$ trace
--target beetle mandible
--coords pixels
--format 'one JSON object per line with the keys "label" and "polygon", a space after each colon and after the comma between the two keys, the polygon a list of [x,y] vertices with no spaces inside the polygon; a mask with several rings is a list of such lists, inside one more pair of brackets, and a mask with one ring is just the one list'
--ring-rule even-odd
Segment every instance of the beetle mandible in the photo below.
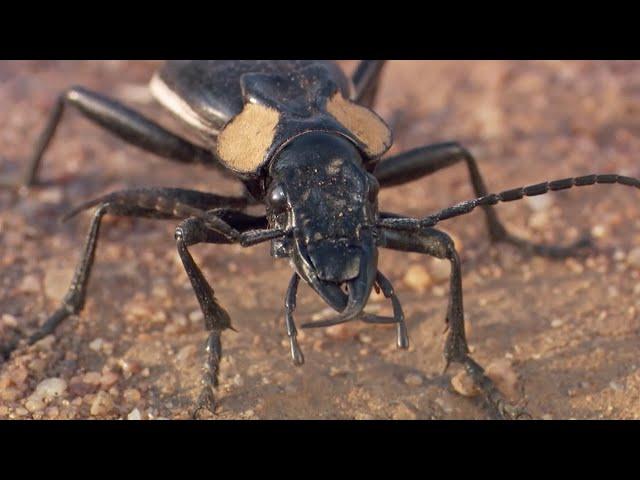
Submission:
{"label": "beetle mandible", "polygon": [[[190,254],[189,247],[199,243],[255,245],[270,240],[272,257],[288,259],[294,271],[285,296],[285,320],[293,364],[302,365],[305,359],[298,343],[293,315],[299,282],[302,278],[336,313],[335,318],[303,324],[304,328],[326,327],[358,319],[365,322],[395,324],[397,347],[408,349],[409,339],[401,304],[389,280],[377,268],[378,248],[420,253],[448,260],[451,265],[447,331],[444,354],[446,364],[460,363],[481,390],[487,405],[496,418],[515,418],[525,413],[505,401],[482,367],[471,357],[465,335],[460,261],[451,237],[433,227],[441,221],[482,208],[492,242],[507,242],[534,254],[557,258],[568,257],[589,244],[586,238],[566,246],[551,246],[532,243],[509,233],[498,218],[493,205],[577,186],[616,183],[640,188],[640,180],[615,174],[588,175],[551,181],[489,195],[473,155],[456,142],[429,145],[384,158],[392,143],[392,131],[372,109],[385,61],[361,60],[350,79],[333,61],[167,61],[152,78],[150,88],[157,101],[200,136],[197,144],[182,138],[118,102],[78,86],[61,94],[20,180],[3,186],[36,185],[41,162],[67,106],[72,106],[90,120],[129,143],[170,160],[215,168],[245,185],[245,194],[236,197],[176,188],[139,188],[115,192],[79,205],[64,217],[68,218],[90,207],[95,209],[79,265],[62,304],[25,343],[32,344],[52,332],[65,318],[82,311],[103,215],[172,219],[180,222],[175,231],[176,247],[203,313],[208,334],[203,384],[193,416],[205,409],[214,412],[222,348],[221,333],[232,327],[230,317],[214,296],[214,292]],[[410,182],[462,161],[467,166],[476,197],[418,220],[378,210],[378,190]],[[373,288],[382,292],[392,303],[393,315],[387,318],[363,312]],[[265,215],[249,215],[245,210],[252,205],[264,205]],[[14,343],[1,348],[7,357],[19,344]]]}

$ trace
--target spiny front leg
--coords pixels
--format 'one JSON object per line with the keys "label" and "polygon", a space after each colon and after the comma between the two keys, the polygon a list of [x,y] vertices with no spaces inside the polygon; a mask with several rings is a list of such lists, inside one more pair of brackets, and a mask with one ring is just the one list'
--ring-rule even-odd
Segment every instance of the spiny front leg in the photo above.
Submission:
{"label": "spiny front leg", "polygon": [[447,329],[447,336],[444,349],[445,371],[453,361],[463,365],[474,382],[480,389],[493,417],[497,419],[506,419],[517,418],[527,413],[508,404],[500,393],[491,379],[485,375],[484,369],[470,356],[465,333],[463,299],[461,279],[461,268],[460,261],[452,240],[446,233],[432,228],[427,228],[420,232],[401,232],[385,230],[380,231],[380,246],[397,250],[423,253],[442,259],[447,259],[451,265],[449,300],[446,319]]}
{"label": "spiny front leg", "polygon": [[199,243],[227,243],[221,240],[220,235],[206,227],[204,219],[193,217],[182,222],[175,231],[175,236],[178,252],[204,315],[205,329],[210,332],[206,347],[207,357],[203,368],[202,389],[192,418],[197,418],[200,412],[205,409],[215,414],[216,401],[215,392],[219,384],[219,369],[222,352],[221,339],[221,334],[225,329],[232,328],[229,315],[216,299],[212,288],[193,259],[187,247]]}

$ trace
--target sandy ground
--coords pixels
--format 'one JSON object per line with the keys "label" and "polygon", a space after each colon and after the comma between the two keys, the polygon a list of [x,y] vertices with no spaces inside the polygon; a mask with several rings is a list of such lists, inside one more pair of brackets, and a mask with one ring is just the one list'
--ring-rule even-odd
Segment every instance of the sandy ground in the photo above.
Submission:
{"label": "sandy ground", "polygon": [[[621,186],[595,186],[499,206],[499,214],[512,232],[542,242],[569,242],[588,230],[596,237],[597,248],[586,258],[557,261],[525,256],[511,246],[490,246],[481,212],[441,224],[455,238],[463,260],[465,305],[470,346],[478,361],[509,377],[500,385],[536,418],[640,418],[640,371],[638,367],[640,270],[640,215],[637,192]],[[272,260],[266,244],[246,250],[236,246],[199,246],[192,249],[239,332],[225,332],[218,418],[445,419],[488,418],[479,401],[457,394],[450,381],[458,366],[443,374],[443,331],[447,297],[446,266],[417,255],[382,251],[379,268],[395,285],[406,313],[411,339],[409,351],[396,350],[394,329],[353,323],[348,326],[300,334],[307,364],[298,369],[290,363],[284,324],[283,298],[291,272],[287,262]],[[205,334],[196,300],[175,251],[172,222],[106,218],[85,310],[35,346],[17,351],[0,368],[0,418],[187,418],[197,395]],[[385,72],[376,110],[395,127],[394,153],[427,143],[456,139],[473,150],[491,191],[593,172],[640,176],[640,62],[399,62],[391,62]],[[173,164],[125,145],[70,111],[45,159],[43,175],[48,185],[17,194],[0,190],[0,339],[6,341],[44,321],[64,295],[86,233],[89,213],[61,225],[57,219],[70,207],[96,195],[131,186],[178,186],[230,194],[240,189],[212,171]],[[27,157],[58,92],[78,83],[121,99],[172,128],[181,128],[150,100],[144,86],[157,64],[153,62],[0,62],[0,175],[16,175]],[[430,178],[381,192],[381,208],[420,217],[473,195],[464,165],[457,165]],[[296,317],[299,324],[326,314],[324,304],[306,287],[301,286]],[[375,298],[369,307],[381,313],[390,311],[389,303]]]}

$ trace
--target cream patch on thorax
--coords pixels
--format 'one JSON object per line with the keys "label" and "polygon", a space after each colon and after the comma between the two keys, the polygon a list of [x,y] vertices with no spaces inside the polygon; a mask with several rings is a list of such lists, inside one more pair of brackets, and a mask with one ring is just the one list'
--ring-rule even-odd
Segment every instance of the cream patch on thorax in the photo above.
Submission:
{"label": "cream patch on thorax", "polygon": [[345,98],[338,91],[328,101],[326,107],[327,111],[358,139],[365,147],[366,153],[372,157],[376,157],[383,154],[391,146],[392,140],[391,131],[380,117],[368,108],[359,105]]}
{"label": "cream patch on thorax", "polygon": [[218,137],[217,152],[222,161],[230,168],[238,172],[245,173],[255,172],[263,163],[267,153],[273,142],[281,114],[277,110],[259,104],[247,103],[240,114],[235,117],[227,124]]}

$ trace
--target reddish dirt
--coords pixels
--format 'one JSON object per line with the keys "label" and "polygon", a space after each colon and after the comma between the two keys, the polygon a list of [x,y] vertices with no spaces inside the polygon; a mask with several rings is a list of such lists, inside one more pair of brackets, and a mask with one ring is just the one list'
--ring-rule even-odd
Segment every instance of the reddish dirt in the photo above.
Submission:
{"label": "reddish dirt", "polygon": [[[566,243],[591,229],[598,247],[586,258],[556,261],[526,256],[510,245],[490,246],[481,211],[441,224],[454,237],[463,261],[463,281],[469,342],[476,360],[485,365],[506,359],[525,394],[518,399],[535,418],[640,418],[640,371],[638,367],[640,270],[640,220],[637,192],[623,186],[596,186],[549,194],[542,200],[499,205],[498,213],[511,232],[537,241]],[[448,289],[439,265],[419,255],[382,251],[379,268],[395,285],[406,313],[411,339],[409,352],[395,349],[395,330],[356,323],[333,330],[304,332],[299,339],[307,360],[301,369],[291,365],[284,326],[283,296],[291,273],[288,263],[270,258],[268,244],[246,249],[234,246],[194,246],[193,252],[239,332],[225,332],[218,418],[428,418],[488,418],[479,401],[456,394],[450,382],[458,366],[443,374],[443,331]],[[84,312],[67,320],[52,337],[15,353],[0,368],[0,418],[187,418],[198,393],[204,331],[196,300],[175,251],[173,222],[106,218]],[[490,191],[594,172],[640,176],[640,62],[441,62],[393,61],[386,68],[376,109],[395,129],[393,153],[428,143],[458,139],[476,155]],[[0,189],[0,339],[9,340],[19,331],[30,332],[53,311],[64,294],[88,227],[89,213],[61,225],[57,219],[71,206],[102,193],[133,186],[178,186],[230,194],[240,192],[236,185],[205,169],[174,164],[117,141],[72,111],[68,113],[44,162],[46,185],[17,194]],[[76,83],[119,98],[174,130],[182,128],[150,100],[144,88],[157,62],[4,62],[0,62],[0,175],[17,175],[58,95],[65,88]],[[381,192],[381,208],[419,217],[473,196],[465,166],[459,164],[424,180]],[[309,288],[301,286],[296,319],[301,324],[326,308]],[[61,396],[38,403],[35,387],[47,378],[61,378],[68,384]],[[425,267],[435,283],[421,291],[418,265]],[[372,308],[389,312],[388,303],[373,298]]]}

